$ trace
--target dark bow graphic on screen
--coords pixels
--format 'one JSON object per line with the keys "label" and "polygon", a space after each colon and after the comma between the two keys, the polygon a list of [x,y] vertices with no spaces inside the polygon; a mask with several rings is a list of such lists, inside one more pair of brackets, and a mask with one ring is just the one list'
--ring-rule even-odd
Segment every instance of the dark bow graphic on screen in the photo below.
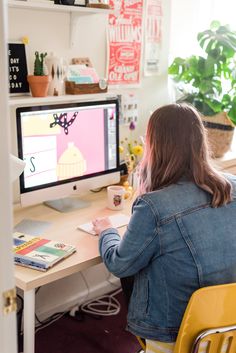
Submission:
{"label": "dark bow graphic on screen", "polygon": [[74,113],[70,120],[68,122],[67,119],[67,113],[60,114],[58,117],[58,114],[53,114],[54,122],[50,124],[50,128],[52,128],[56,126],[57,125],[61,126],[64,130],[64,132],[67,136],[69,131],[68,130],[69,126],[71,126],[75,120],[78,114],[78,112],[74,112]]}

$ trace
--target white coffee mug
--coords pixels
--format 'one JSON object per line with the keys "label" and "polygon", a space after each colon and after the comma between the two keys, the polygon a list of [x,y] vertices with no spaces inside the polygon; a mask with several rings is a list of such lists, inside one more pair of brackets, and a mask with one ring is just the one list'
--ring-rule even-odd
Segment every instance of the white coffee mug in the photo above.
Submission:
{"label": "white coffee mug", "polygon": [[122,210],[124,207],[125,200],[129,198],[131,195],[132,194],[128,191],[122,186],[117,185],[107,186],[107,207],[112,210]]}

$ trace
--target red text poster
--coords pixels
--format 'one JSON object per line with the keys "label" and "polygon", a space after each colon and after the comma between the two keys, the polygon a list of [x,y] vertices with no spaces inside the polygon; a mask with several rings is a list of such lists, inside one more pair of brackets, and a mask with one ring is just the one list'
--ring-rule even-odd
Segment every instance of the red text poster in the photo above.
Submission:
{"label": "red text poster", "polygon": [[108,80],[110,85],[137,85],[140,81],[140,65],[141,57],[142,35],[142,24],[143,4],[143,0],[110,0],[109,4],[113,11],[109,16],[109,30],[108,34],[109,38]]}

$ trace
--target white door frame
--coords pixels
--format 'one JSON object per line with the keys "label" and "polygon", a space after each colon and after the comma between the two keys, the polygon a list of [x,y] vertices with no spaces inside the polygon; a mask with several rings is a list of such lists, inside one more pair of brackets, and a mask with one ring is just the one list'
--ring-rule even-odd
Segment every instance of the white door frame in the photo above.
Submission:
{"label": "white door frame", "polygon": [[0,3],[0,85],[1,89],[0,98],[0,337],[1,353],[17,353],[16,316],[16,312],[14,311],[4,315],[3,310],[5,302],[3,295],[4,292],[15,288],[12,246],[12,195],[10,177],[10,161],[9,157],[10,147],[10,118],[8,106],[8,63],[7,59],[8,25],[8,9],[7,0],[1,0]]}

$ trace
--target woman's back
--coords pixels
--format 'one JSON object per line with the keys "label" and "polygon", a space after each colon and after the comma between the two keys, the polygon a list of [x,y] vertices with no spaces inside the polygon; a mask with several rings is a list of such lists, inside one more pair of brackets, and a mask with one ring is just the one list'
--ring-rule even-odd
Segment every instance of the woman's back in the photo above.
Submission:
{"label": "woman's back", "polygon": [[96,230],[101,234],[99,243],[101,255],[108,269],[118,277],[134,276],[134,283],[128,310],[128,328],[132,333],[147,339],[169,342],[175,341],[185,308],[192,293],[200,287],[236,281],[236,177],[224,175],[215,170],[210,161],[206,133],[199,113],[192,107],[186,104],[172,104],[158,108],[151,116],[147,127],[145,153],[139,169],[139,196],[133,206],[132,217],[122,240],[107,221],[96,223]]}
{"label": "woman's back", "polygon": [[[158,242],[153,241],[157,248],[153,253],[147,268],[143,269],[139,275],[139,285],[135,286],[129,309],[132,328],[142,321],[142,310],[136,301],[140,294],[140,286],[148,287],[148,300],[145,304],[146,315],[155,326],[165,328],[167,336],[155,336],[159,340],[168,341],[168,328],[178,329],[185,309],[192,292],[201,287],[215,284],[236,282],[236,192],[236,177],[229,177],[233,187],[234,200],[225,206],[213,208],[210,203],[210,195],[192,183],[183,181],[160,190],[148,193],[141,197],[142,201],[150,207],[156,220],[156,234],[158,238]],[[141,228],[137,238],[146,232]],[[154,230],[150,228],[149,233],[155,234]],[[139,239],[140,243],[145,242],[145,238]],[[148,256],[145,250],[142,256]],[[133,316],[137,321],[133,324]]]}

